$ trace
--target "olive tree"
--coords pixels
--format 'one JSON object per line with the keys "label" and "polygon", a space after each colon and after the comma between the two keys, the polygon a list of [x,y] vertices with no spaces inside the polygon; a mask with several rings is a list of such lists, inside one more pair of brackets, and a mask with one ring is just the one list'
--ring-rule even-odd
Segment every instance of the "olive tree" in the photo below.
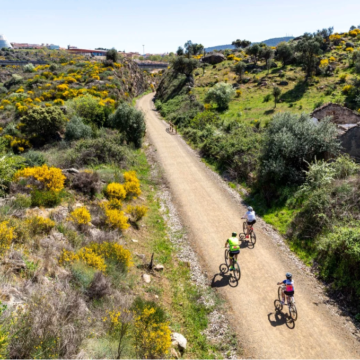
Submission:
{"label": "olive tree", "polygon": [[228,108],[229,103],[234,95],[235,95],[235,91],[231,85],[223,82],[216,84],[214,87],[209,90],[206,96],[205,101],[208,102],[215,102],[217,105],[219,110],[224,110]]}
{"label": "olive tree", "polygon": [[246,68],[246,64],[244,62],[240,61],[236,63],[233,69],[235,73],[239,76],[241,82],[242,79],[242,75],[244,74]]}

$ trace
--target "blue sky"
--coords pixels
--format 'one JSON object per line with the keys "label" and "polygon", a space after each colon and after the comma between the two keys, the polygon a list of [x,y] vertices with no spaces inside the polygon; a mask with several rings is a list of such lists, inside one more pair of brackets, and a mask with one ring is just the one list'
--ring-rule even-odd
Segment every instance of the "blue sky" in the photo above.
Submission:
{"label": "blue sky", "polygon": [[142,52],[142,45],[145,44],[145,52],[158,53],[174,51],[188,40],[201,43],[205,46],[213,46],[227,44],[238,38],[259,41],[274,37],[281,37],[287,35],[300,35],[306,31],[311,32],[324,27],[334,26],[335,31],[347,31],[351,25],[360,25],[360,0],[306,0],[298,1],[272,0],[181,0],[131,0],[127,1],[119,0],[31,0],[0,0],[0,34],[4,34],[10,42],[53,43],[64,47],[70,44],[83,48],[103,47],[108,48],[114,47],[120,50]]}

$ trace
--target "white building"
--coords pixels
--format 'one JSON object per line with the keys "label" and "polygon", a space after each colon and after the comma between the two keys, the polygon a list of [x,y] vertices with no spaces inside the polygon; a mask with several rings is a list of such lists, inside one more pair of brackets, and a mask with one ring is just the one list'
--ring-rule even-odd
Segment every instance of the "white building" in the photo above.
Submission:
{"label": "white building", "polygon": [[12,48],[11,44],[8,42],[4,36],[0,34],[0,49],[5,48]]}

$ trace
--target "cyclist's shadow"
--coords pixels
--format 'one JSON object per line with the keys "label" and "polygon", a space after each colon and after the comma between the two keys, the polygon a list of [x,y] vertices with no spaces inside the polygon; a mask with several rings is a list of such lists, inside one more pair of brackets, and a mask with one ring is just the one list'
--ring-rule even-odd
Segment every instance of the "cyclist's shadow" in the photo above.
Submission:
{"label": "cyclist's shadow", "polygon": [[233,287],[237,287],[239,282],[238,281],[232,274],[233,273],[229,272],[228,266],[225,263],[220,265],[219,269],[221,269],[219,273],[214,275],[214,276],[211,283],[211,287],[216,288],[218,288],[228,286]]}
{"label": "cyclist's shadow", "polygon": [[[279,307],[279,300],[275,300],[274,305],[275,303],[275,312],[270,312],[268,315],[268,320],[271,326],[275,327],[285,325],[290,329],[294,329],[295,327],[295,321],[293,321],[288,314],[285,314]],[[274,316],[274,320],[271,319],[272,315]]]}
{"label": "cyclist's shadow", "polygon": [[250,249],[254,249],[254,245],[248,238],[247,240],[245,234],[241,233],[240,236],[240,242],[241,240],[240,247],[242,249],[246,248]]}

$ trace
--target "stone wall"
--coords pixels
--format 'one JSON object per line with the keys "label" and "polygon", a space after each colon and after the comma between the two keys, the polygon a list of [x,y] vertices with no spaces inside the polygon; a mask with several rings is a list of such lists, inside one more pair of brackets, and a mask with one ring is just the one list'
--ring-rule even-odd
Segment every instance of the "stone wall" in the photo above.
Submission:
{"label": "stone wall", "polygon": [[341,140],[342,150],[343,152],[349,154],[356,162],[360,162],[360,126],[355,126],[349,130],[339,137],[340,142]]}
{"label": "stone wall", "polygon": [[317,119],[320,120],[328,116],[332,116],[332,121],[337,124],[355,124],[360,122],[360,115],[357,115],[356,113],[349,109],[340,105],[336,104],[329,103],[315,110],[311,115]]}

